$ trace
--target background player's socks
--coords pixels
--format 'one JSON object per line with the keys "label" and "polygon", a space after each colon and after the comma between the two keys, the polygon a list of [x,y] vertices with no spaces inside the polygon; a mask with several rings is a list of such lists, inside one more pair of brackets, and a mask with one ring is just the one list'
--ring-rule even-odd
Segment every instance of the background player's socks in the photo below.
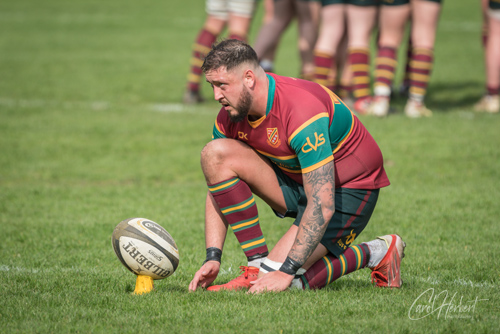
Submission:
{"label": "background player's socks", "polygon": [[361,48],[355,49],[349,49],[349,61],[350,65],[353,75],[353,83],[352,88],[353,94],[355,99],[361,99],[370,96],[370,64],[369,66],[370,58],[369,49]]}
{"label": "background player's socks", "polygon": [[337,258],[332,254],[328,254],[314,264],[307,270],[305,274],[300,277],[304,289],[319,289],[324,287],[330,283],[341,277],[359,269],[366,267],[370,258],[370,252],[368,246],[363,243],[363,244],[351,246],[341,255]]}
{"label": "background player's socks", "polygon": [[194,92],[198,92],[200,87],[201,77],[202,73],[201,66],[205,57],[210,50],[212,45],[216,40],[217,36],[211,32],[205,29],[202,29],[199,34],[195,42],[192,47],[191,68],[190,73],[188,77],[188,90]]}
{"label": "background player's socks", "polygon": [[334,79],[331,75],[332,70],[334,62],[334,56],[315,50],[314,53],[314,62],[315,66],[314,81],[315,82],[327,87],[328,88],[333,91]]}
{"label": "background player's socks", "polygon": [[374,88],[374,92],[376,96],[389,96],[391,92],[391,89],[397,65],[396,54],[396,49],[394,48],[381,46],[378,51],[376,59],[375,79]]}
{"label": "background player's socks", "polygon": [[430,75],[432,70],[433,64],[433,50],[424,48],[414,48],[412,52],[412,57],[410,61],[409,75],[410,81],[410,91],[409,89],[410,98],[414,100],[419,102],[423,102],[424,97],[426,94],[427,89],[430,79]]}
{"label": "background player's socks", "polygon": [[208,185],[209,190],[220,209],[226,220],[231,227],[245,254],[249,262],[254,261],[259,258],[266,257],[268,253],[267,245],[260,226],[258,212],[254,197],[248,185],[238,178],[234,178],[215,184]]}

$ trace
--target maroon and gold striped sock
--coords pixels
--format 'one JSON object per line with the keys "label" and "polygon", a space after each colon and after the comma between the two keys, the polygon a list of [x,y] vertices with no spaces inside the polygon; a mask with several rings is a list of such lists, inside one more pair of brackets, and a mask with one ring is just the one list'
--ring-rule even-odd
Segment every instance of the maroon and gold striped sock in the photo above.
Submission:
{"label": "maroon and gold striped sock", "polygon": [[314,62],[315,66],[314,81],[315,82],[327,87],[328,88],[333,91],[334,87],[334,79],[332,75],[332,70],[334,62],[334,57],[326,53],[314,50]]}
{"label": "maroon and gold striped sock", "polygon": [[378,51],[377,56],[375,63],[376,64],[375,73],[374,91],[375,95],[389,96],[397,66],[397,62],[396,58],[397,56],[396,49],[391,47],[387,47],[381,46]]}
{"label": "maroon and gold striped sock", "polygon": [[188,76],[188,89],[191,91],[198,92],[200,85],[202,73],[201,67],[204,59],[207,53],[209,52],[212,45],[216,40],[217,36],[206,29],[202,29],[199,34],[195,42],[192,47],[192,55],[190,63],[191,66],[189,75]]}
{"label": "maroon and gold striped sock", "polygon": [[338,258],[330,253],[319,260],[308,269],[304,275],[300,276],[301,281],[304,289],[320,289],[339,278],[352,272],[366,267],[369,261],[370,254],[368,246],[364,243],[352,246],[351,246]]}
{"label": "maroon and gold striped sock", "polygon": [[368,48],[354,48],[349,50],[349,61],[353,77],[352,87],[353,95],[356,100],[365,98],[370,96],[370,52]]}
{"label": "maroon and gold striped sock", "polygon": [[414,48],[412,52],[412,57],[410,63],[409,75],[410,79],[410,97],[415,100],[422,102],[427,90],[433,65],[433,50],[425,48]]}
{"label": "maroon and gold striped sock", "polygon": [[268,252],[268,248],[259,223],[259,217],[257,208],[254,197],[248,185],[243,181],[238,178],[233,178],[219,183],[208,185],[209,190],[226,220],[231,227],[245,254],[249,260],[267,256]]}

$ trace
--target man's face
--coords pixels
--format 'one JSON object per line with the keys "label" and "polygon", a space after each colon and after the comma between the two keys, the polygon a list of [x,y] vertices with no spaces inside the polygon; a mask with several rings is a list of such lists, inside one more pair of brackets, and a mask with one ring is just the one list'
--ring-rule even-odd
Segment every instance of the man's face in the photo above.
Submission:
{"label": "man's face", "polygon": [[230,119],[234,122],[240,122],[246,119],[251,107],[253,101],[253,97],[250,93],[249,89],[244,85],[243,76],[240,69],[237,68],[228,72],[225,67],[223,67],[216,70],[210,71],[205,74],[207,82],[211,83],[214,93],[214,97],[228,113]]}

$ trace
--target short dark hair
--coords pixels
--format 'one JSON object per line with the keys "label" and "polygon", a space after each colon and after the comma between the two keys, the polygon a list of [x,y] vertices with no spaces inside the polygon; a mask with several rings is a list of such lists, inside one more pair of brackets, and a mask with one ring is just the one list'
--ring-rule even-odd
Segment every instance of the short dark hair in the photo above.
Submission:
{"label": "short dark hair", "polygon": [[201,68],[204,73],[217,69],[224,66],[228,71],[244,63],[248,63],[259,66],[259,61],[256,53],[251,46],[242,41],[234,39],[227,39],[213,45],[211,50],[205,58]]}

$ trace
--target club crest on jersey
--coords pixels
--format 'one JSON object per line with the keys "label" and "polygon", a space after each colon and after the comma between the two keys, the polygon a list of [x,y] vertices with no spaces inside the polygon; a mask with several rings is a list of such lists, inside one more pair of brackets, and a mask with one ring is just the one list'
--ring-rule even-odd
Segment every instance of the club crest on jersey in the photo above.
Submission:
{"label": "club crest on jersey", "polygon": [[279,140],[278,129],[276,128],[267,128],[267,143],[271,146],[276,148],[276,147],[280,146],[281,142],[280,138]]}

